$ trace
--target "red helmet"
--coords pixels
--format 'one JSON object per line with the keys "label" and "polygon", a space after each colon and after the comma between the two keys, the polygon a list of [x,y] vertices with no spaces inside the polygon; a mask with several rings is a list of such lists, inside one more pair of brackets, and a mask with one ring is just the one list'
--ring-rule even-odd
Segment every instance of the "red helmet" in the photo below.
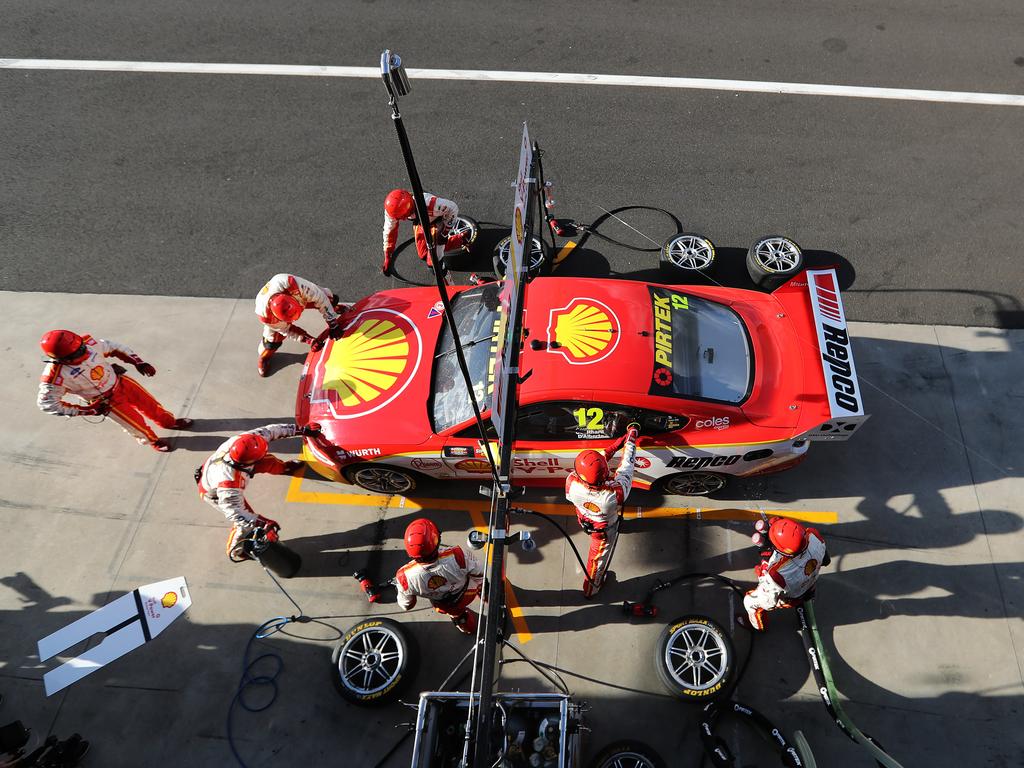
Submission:
{"label": "red helmet", "polygon": [[587,485],[598,485],[604,482],[608,476],[608,464],[604,454],[595,450],[586,450],[577,455],[574,466],[575,472]]}
{"label": "red helmet", "polygon": [[425,518],[420,518],[411,522],[406,529],[404,537],[405,548],[408,555],[418,561],[433,561],[436,557],[440,542],[439,528],[430,520]]}
{"label": "red helmet", "polygon": [[228,452],[232,461],[241,465],[249,465],[254,464],[266,456],[268,449],[268,443],[263,437],[257,434],[247,433],[239,436],[232,444]]}
{"label": "red helmet", "polygon": [[75,362],[85,357],[87,351],[82,337],[68,330],[52,330],[41,336],[40,345],[44,353],[49,357],[56,360],[71,362]]}
{"label": "red helmet", "polygon": [[786,555],[792,556],[801,553],[806,546],[805,530],[803,526],[793,520],[786,518],[773,518],[769,530],[769,539],[776,550]]}
{"label": "red helmet", "polygon": [[300,302],[290,295],[285,293],[277,293],[270,298],[269,305],[270,312],[281,321],[292,323],[299,319],[303,312],[304,307]]}
{"label": "red helmet", "polygon": [[386,197],[384,203],[385,210],[391,218],[401,220],[409,218],[412,214],[414,210],[414,202],[413,197],[410,192],[402,189],[393,189]]}

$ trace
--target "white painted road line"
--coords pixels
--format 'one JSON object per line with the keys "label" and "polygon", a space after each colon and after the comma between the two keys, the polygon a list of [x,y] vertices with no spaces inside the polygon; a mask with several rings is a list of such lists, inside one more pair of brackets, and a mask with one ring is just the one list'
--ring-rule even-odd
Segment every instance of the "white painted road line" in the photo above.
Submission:
{"label": "white painted road line", "polygon": [[[500,82],[667,88],[875,99],[1024,107],[1024,95],[858,86],[698,78],[535,72],[429,69],[408,69],[410,79],[493,81]],[[377,78],[381,75],[376,67],[365,67],[213,63],[118,61],[41,59],[0,59],[0,69],[53,70],[283,76],[354,78]]]}

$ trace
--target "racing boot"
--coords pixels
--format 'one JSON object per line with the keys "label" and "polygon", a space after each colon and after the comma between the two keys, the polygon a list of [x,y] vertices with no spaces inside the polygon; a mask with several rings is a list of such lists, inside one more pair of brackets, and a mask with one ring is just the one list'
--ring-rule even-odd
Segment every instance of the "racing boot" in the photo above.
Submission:
{"label": "racing boot", "polygon": [[166,441],[162,439],[158,439],[148,444],[148,445],[156,451],[164,453],[169,452],[173,450],[172,446]]}
{"label": "racing boot", "polygon": [[172,429],[179,431],[189,430],[192,426],[194,422],[191,418],[185,418],[176,418],[171,428]]}
{"label": "racing boot", "polygon": [[257,367],[259,376],[264,377],[268,376],[269,370],[269,362],[273,353],[269,351],[260,352],[257,363]]}
{"label": "racing boot", "polygon": [[462,633],[468,635],[475,635],[478,622],[478,616],[475,611],[469,610],[457,617],[452,617],[452,621],[456,628]]}

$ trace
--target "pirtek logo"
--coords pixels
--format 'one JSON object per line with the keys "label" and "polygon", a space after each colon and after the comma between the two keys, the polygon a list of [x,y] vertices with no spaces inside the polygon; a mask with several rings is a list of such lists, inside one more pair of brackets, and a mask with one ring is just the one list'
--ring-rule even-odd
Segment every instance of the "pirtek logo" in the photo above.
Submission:
{"label": "pirtek logo", "polygon": [[557,346],[547,351],[563,354],[571,364],[590,364],[605,359],[617,346],[620,328],[618,320],[613,311],[602,302],[588,298],[576,298],[564,307],[551,310],[547,332],[549,341],[557,342]]}

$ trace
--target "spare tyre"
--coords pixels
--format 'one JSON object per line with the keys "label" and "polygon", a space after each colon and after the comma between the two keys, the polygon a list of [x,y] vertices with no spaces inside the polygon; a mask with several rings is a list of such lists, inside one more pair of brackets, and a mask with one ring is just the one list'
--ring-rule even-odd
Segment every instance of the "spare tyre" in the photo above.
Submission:
{"label": "spare tyre", "polygon": [[332,653],[332,681],[343,698],[355,704],[367,706],[381,705],[393,701],[415,676],[418,664],[417,647],[399,623],[385,618],[368,618],[347,631]]}
{"label": "spare tyre", "polygon": [[665,763],[655,751],[644,743],[633,740],[624,740],[609,745],[598,754],[590,764],[590,768],[665,768]]}
{"label": "spare tyre", "polygon": [[658,677],[669,692],[681,699],[704,703],[717,697],[728,689],[734,666],[735,654],[730,638],[722,627],[706,616],[692,615],[679,618],[671,622],[660,635],[655,656],[655,667]]}
{"label": "spare tyre", "polygon": [[782,236],[770,235],[760,239],[751,246],[746,257],[747,271],[752,281],[761,288],[772,291],[787,281],[803,269],[804,261],[802,250],[793,240]]}

